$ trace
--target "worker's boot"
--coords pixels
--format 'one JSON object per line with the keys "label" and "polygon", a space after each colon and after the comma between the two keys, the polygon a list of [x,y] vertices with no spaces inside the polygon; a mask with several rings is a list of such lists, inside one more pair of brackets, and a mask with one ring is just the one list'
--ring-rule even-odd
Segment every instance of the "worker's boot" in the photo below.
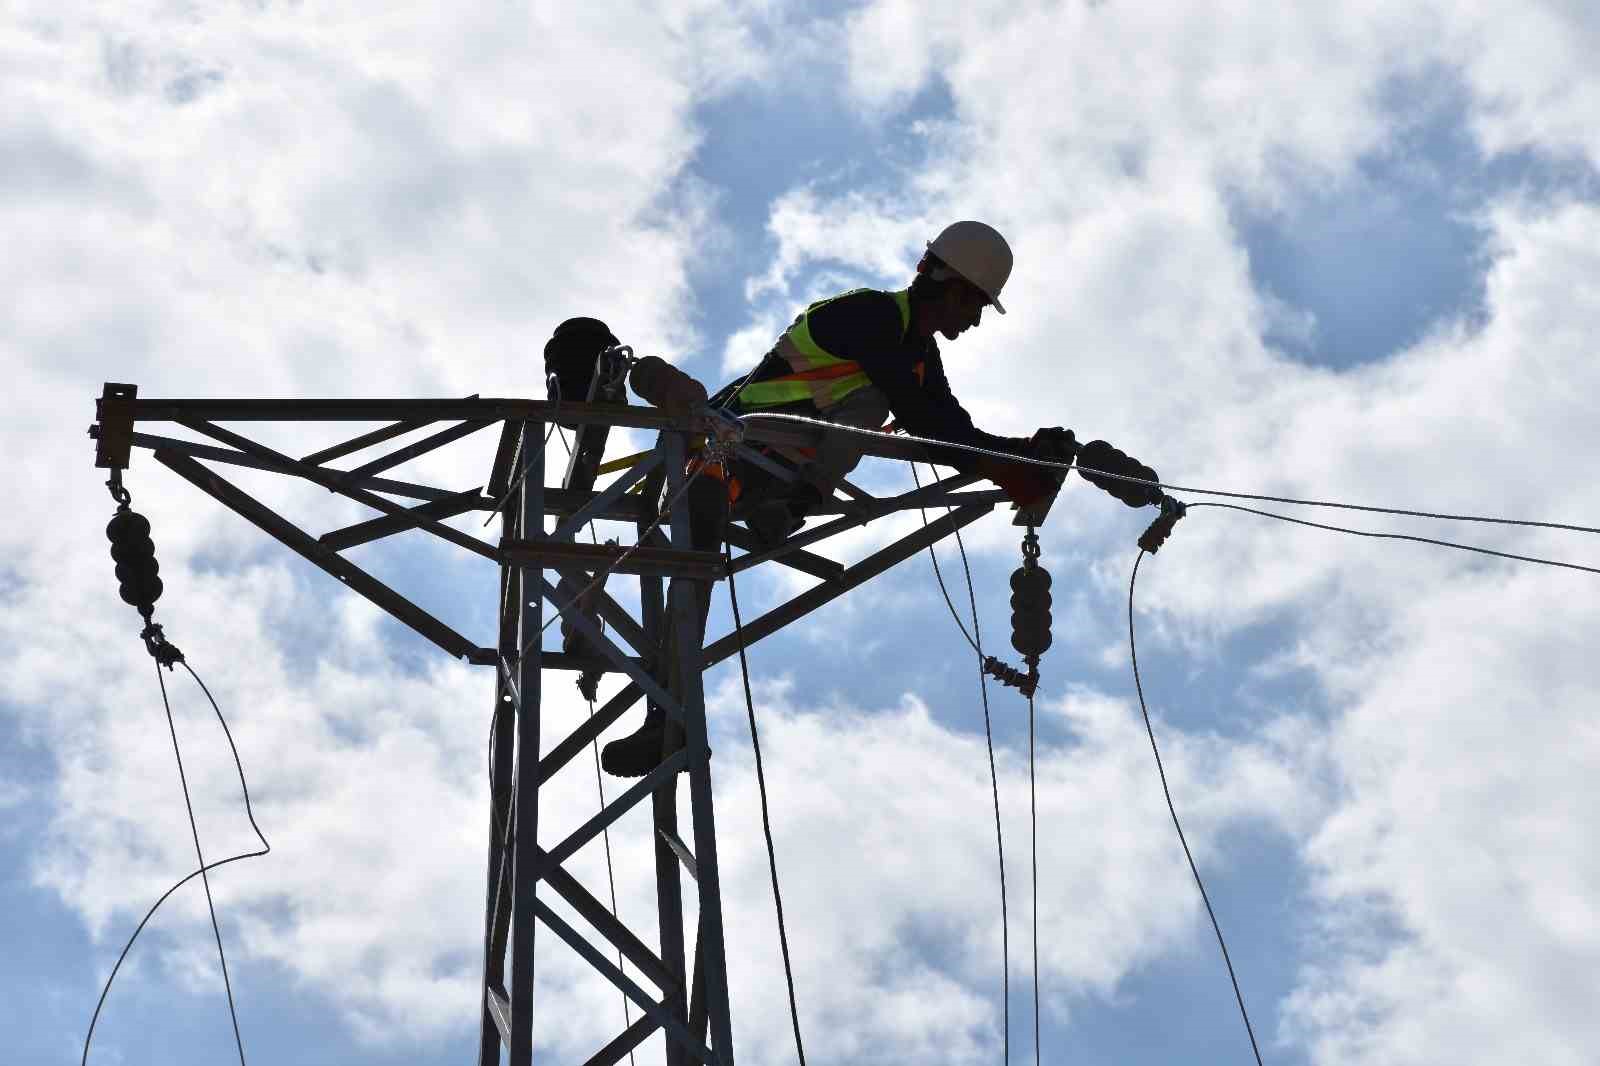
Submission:
{"label": "worker's boot", "polygon": [[685,734],[681,725],[667,717],[662,709],[652,704],[647,709],[644,723],[635,733],[607,744],[602,750],[601,759],[604,769],[612,775],[624,777],[637,777],[645,775],[656,768],[666,757],[681,749],[685,743]]}
{"label": "worker's boot", "polygon": [[803,526],[809,510],[823,502],[822,492],[809,483],[800,483],[780,497],[763,501],[752,506],[745,515],[746,525],[763,548],[771,548],[781,543]]}

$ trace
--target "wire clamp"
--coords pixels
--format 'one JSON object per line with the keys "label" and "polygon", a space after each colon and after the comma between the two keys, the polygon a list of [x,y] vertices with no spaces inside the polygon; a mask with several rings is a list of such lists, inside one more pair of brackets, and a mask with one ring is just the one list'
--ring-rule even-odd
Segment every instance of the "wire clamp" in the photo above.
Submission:
{"label": "wire clamp", "polygon": [[1186,504],[1162,492],[1157,500],[1162,512],[1151,524],[1139,538],[1138,545],[1144,551],[1155,554],[1166,541],[1174,529],[1176,522],[1185,516],[1187,509]]}
{"label": "wire clamp", "polygon": [[1025,672],[1009,665],[991,655],[984,658],[982,666],[983,672],[1007,686],[1019,689],[1024,696],[1030,698],[1034,695],[1040,678],[1036,660],[1028,664],[1028,670]]}
{"label": "wire clamp", "polygon": [[708,406],[699,413],[703,419],[703,426],[708,445],[724,446],[730,449],[735,445],[742,443],[745,437],[745,425],[738,417],[723,409]]}
{"label": "wire clamp", "polygon": [[183,653],[174,645],[167,641],[161,625],[150,621],[140,634],[149,652],[159,665],[164,666],[171,670],[177,663],[185,661]]}

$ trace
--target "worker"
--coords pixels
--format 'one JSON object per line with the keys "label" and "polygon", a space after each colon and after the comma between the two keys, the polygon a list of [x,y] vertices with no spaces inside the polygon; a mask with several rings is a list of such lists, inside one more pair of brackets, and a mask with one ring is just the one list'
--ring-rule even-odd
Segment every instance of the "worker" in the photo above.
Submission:
{"label": "worker", "polygon": [[[1013,255],[1002,234],[983,222],[961,221],[949,225],[928,245],[909,287],[895,292],[859,288],[812,304],[800,313],[754,370],[711,397],[711,404],[736,414],[793,413],[876,431],[891,419],[906,434],[1007,454],[1069,463],[1080,450],[1070,429],[1042,428],[1030,438],[1001,437],[979,430],[951,392],[935,335],[951,341],[980,324],[986,307],[1005,314],[999,297],[1012,269]],[[788,456],[769,450],[766,465],[744,460],[704,463],[688,491],[693,548],[720,549],[727,518],[742,519],[763,546],[779,544],[803,524],[809,511],[825,502],[862,457],[863,435],[831,432],[810,455]],[[1045,468],[932,445],[926,449],[928,460],[993,479],[1019,507],[1027,507],[1057,491],[1060,476]],[[605,745],[601,762],[617,776],[643,776],[682,743],[681,729],[652,704],[639,731]],[[1084,476],[1132,506],[1150,502],[1150,490],[1121,481]],[[1155,482],[1155,473],[1097,440],[1094,454],[1104,460],[1121,457],[1116,469]],[[698,588],[703,620],[710,589]]]}

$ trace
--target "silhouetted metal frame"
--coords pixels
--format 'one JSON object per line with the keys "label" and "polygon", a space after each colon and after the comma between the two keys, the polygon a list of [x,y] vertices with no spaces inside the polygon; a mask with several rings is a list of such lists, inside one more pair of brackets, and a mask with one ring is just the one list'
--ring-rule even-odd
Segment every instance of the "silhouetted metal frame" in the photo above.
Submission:
{"label": "silhouetted metal frame", "polygon": [[[131,408],[134,421],[172,420],[227,446],[135,432],[125,439],[154,452],[156,460],[457,658],[496,667],[496,707],[492,722],[491,816],[487,858],[480,1066],[499,1065],[503,1046],[513,1066],[533,1061],[535,927],[541,922],[639,1007],[642,1015],[586,1061],[592,1066],[615,1063],[658,1029],[664,1031],[667,1066],[697,1062],[733,1065],[720,885],[702,673],[738,650],[733,632],[703,647],[698,636],[704,581],[662,582],[675,546],[690,544],[688,506],[675,507],[666,534],[649,528],[661,490],[673,498],[684,485],[686,437],[700,427],[647,407],[561,404],[560,421],[576,424],[585,455],[612,425],[659,431],[655,452],[602,492],[592,492],[593,464],[570,463],[563,488],[545,487],[543,433],[557,406],[542,401],[466,400],[116,400],[119,418]],[[774,559],[823,580],[748,623],[741,636],[749,647],[989,512],[1003,493],[961,491],[976,478],[960,477],[882,500],[853,488],[851,501],[831,501],[815,512],[842,516],[733,563],[737,571]],[[481,647],[338,553],[340,549],[419,529],[500,565],[499,635],[495,647]],[[644,695],[685,727],[687,744],[554,847],[545,850],[537,841],[540,788]],[[505,541],[567,543],[590,518],[632,520],[662,563],[640,565],[640,620],[598,587],[588,600],[637,655],[616,646],[572,601],[590,572],[498,546],[442,524],[445,518],[491,508],[524,465],[529,473],[499,509]],[[659,953],[651,949],[563,867],[563,863],[646,797],[651,800],[656,854]],[[313,537],[205,465],[201,460],[299,477],[377,510],[379,517]],[[539,759],[542,670],[599,668],[628,675],[631,682]],[[377,476],[385,471],[498,422],[504,423],[487,491],[454,491]],[[215,423],[223,421],[381,421],[389,424],[296,459]],[[881,516],[921,506],[954,508],[849,567],[804,549]],[[584,635],[596,654],[572,655],[542,649],[543,609],[547,599]],[[652,996],[538,894],[544,883],[660,992]],[[442,422],[456,423],[346,471],[323,464]],[[750,436],[793,448],[815,446],[822,433],[815,426],[757,426]],[[681,874],[688,870],[700,901],[692,970],[687,966]],[[687,771],[693,850],[678,834],[677,781]],[[871,441],[864,452],[905,458],[916,451],[902,441]],[[747,550],[756,544],[737,527],[729,540]],[[377,493],[422,501],[405,507]],[[563,576],[559,587],[542,576],[547,568]]]}

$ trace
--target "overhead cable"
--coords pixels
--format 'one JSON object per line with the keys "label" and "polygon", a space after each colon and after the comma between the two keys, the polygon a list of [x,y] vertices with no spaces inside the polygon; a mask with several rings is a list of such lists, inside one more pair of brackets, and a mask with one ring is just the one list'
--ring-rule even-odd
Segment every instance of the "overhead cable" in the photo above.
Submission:
{"label": "overhead cable", "polygon": [[1309,527],[1376,539],[1386,539],[1408,541],[1444,547],[1506,559],[1600,574],[1600,568],[1556,560],[1527,556],[1453,542],[1410,535],[1359,530],[1351,528],[1309,521],[1271,512],[1225,503],[1205,501],[1189,504],[1189,508],[1210,507],[1234,510]]}
{"label": "overhead cable", "polygon": [[1100,477],[1142,484],[1171,491],[1286,504],[1351,510],[1408,517],[1553,529],[1587,533],[1600,533],[1600,528],[1575,524],[1415,510],[1229,491],[1147,480],[1081,466],[1075,463],[1048,460],[906,434],[889,434],[800,415],[776,413],[757,413],[742,416],[742,420],[763,419],[808,424],[858,435],[890,439],[899,439],[1027,465],[1063,470],[1075,469]]}

